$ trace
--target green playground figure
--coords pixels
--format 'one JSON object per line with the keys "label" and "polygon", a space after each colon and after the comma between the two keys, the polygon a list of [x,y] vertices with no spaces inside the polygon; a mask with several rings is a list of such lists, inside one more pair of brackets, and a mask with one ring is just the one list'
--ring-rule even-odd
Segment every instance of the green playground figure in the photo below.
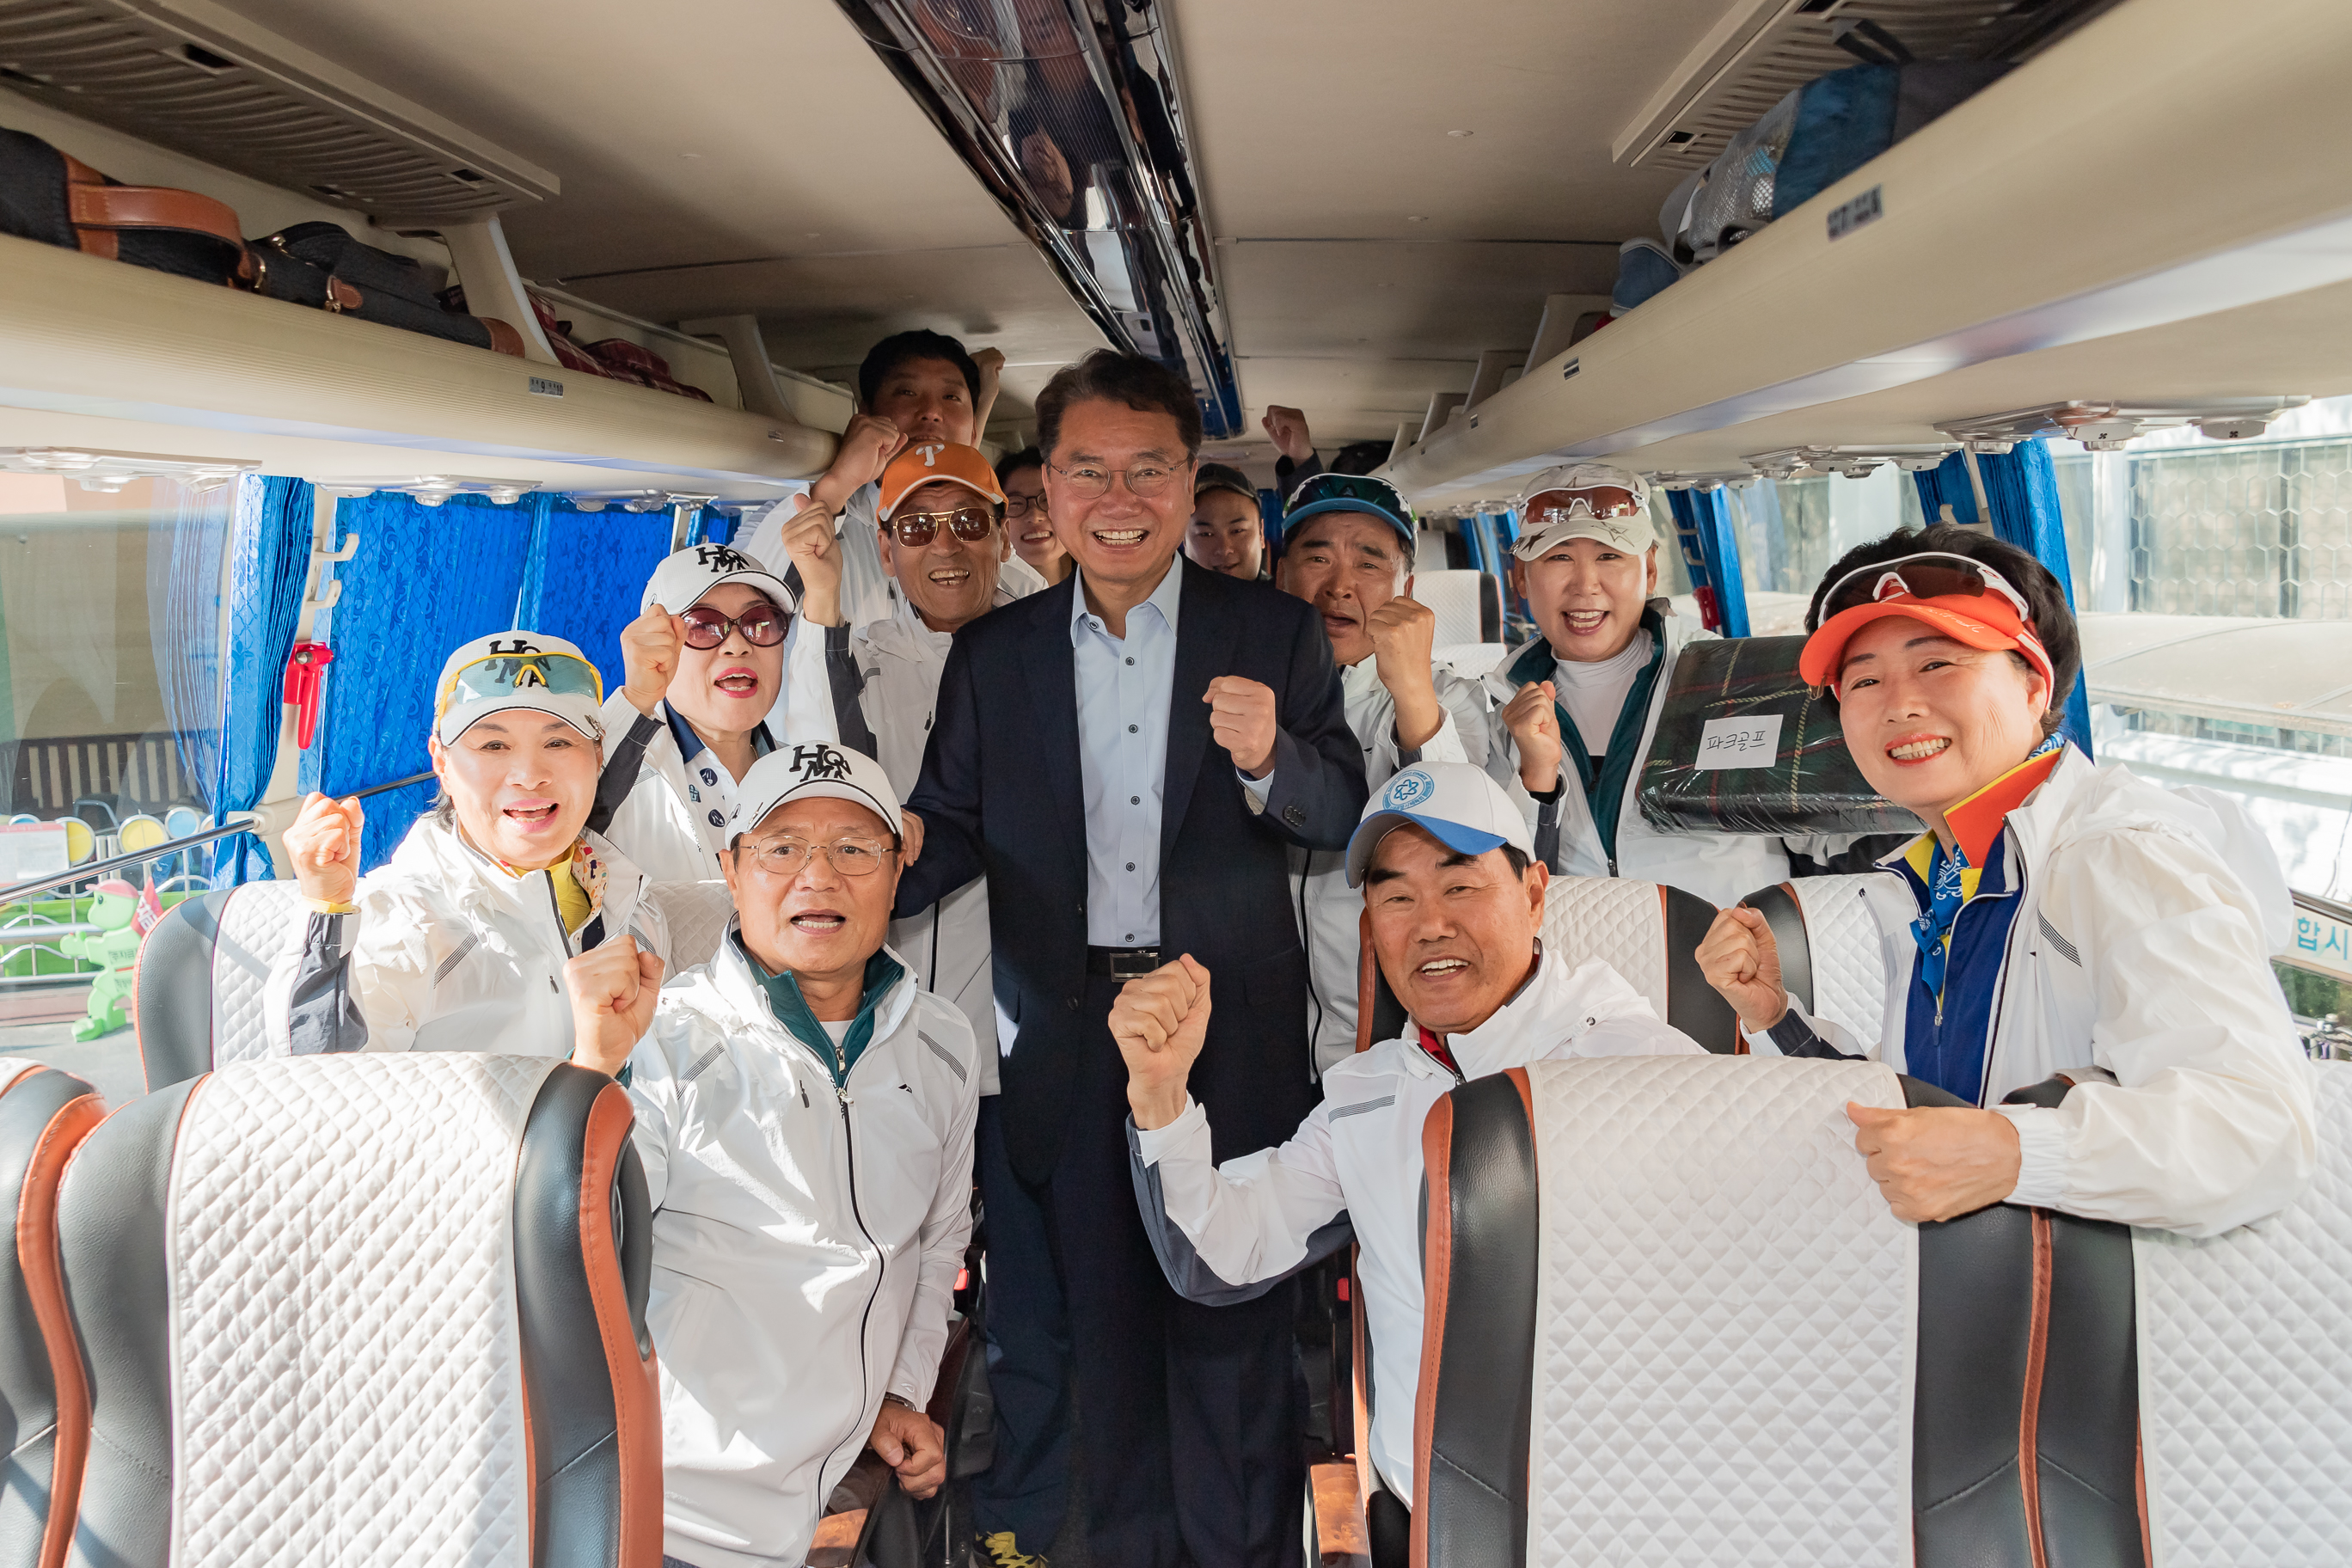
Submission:
{"label": "green playground figure", "polygon": [[101,929],[94,934],[65,937],[58,945],[66,956],[103,967],[91,984],[85,1018],[75,1026],[74,1037],[77,1041],[93,1040],[130,1024],[129,1013],[136,961],[145,935],[163,910],[151,881],[143,895],[125,882],[110,879],[97,885],[88,920]]}

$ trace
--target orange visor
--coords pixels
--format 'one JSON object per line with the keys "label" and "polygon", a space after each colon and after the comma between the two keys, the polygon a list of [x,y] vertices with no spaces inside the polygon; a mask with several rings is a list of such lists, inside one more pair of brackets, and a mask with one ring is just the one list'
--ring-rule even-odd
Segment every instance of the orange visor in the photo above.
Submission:
{"label": "orange visor", "polygon": [[1800,655],[1799,674],[1809,686],[1838,690],[1845,646],[1864,626],[1889,616],[1909,616],[1969,647],[1987,651],[2013,649],[2022,654],[2042,676],[2046,687],[2054,692],[2054,673],[2050,657],[2038,637],[2004,597],[1998,595],[1953,595],[1918,599],[1891,582],[1886,596],[1843,610],[1824,622],[1809,638]]}

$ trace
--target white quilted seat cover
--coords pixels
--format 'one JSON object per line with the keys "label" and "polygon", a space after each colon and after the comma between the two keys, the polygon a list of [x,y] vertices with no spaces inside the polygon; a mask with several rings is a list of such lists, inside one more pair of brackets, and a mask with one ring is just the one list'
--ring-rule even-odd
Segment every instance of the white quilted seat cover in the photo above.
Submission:
{"label": "white quilted seat cover", "polygon": [[263,1059],[272,1054],[262,996],[273,957],[286,947],[289,925],[299,919],[304,904],[297,883],[289,880],[255,882],[239,885],[225,901],[212,962],[211,1005],[215,1066]]}
{"label": "white quilted seat cover", "polygon": [[1413,599],[1430,607],[1436,616],[1435,645],[1477,644],[1483,640],[1482,599],[1488,592],[1486,574],[1475,570],[1417,571],[1413,580]]}
{"label": "white quilted seat cover", "polygon": [[521,1131],[552,1058],[431,1054],[283,1059],[228,1067],[195,1088],[181,1126],[170,1187],[172,1396],[176,1448],[172,1557],[175,1568],[507,1568],[530,1564],[527,1439],[511,1237],[512,1187]]}
{"label": "white quilted seat cover", "polygon": [[670,947],[668,973],[673,976],[712,961],[735,914],[730,894],[724,880],[656,882],[648,890],[646,899],[661,910],[668,929]]}
{"label": "white quilted seat cover", "polygon": [[1797,879],[1789,883],[1803,913],[1815,995],[1801,998],[1808,1013],[1843,1025],[1860,1042],[1874,1043],[1879,1039],[1887,1006],[1887,979],[1885,945],[1880,929],[1861,893],[1865,884],[1899,879],[1885,872]]}
{"label": "white quilted seat cover", "polygon": [[2283,1215],[2201,1241],[2150,1229],[2135,1232],[2143,1454],[2155,1568],[2338,1568],[2352,1561],[2352,1064],[2315,1064],[2320,1116],[2319,1168],[2310,1190]]}
{"label": "white quilted seat cover", "polygon": [[1589,958],[1600,958],[1649,1001],[1660,1019],[1668,1017],[1668,973],[1664,899],[1660,885],[1613,879],[1561,877],[1549,882],[1541,934],[1547,952],[1562,955],[1571,968]]}
{"label": "white quilted seat cover", "polygon": [[1853,1151],[1845,1101],[1901,1107],[1898,1079],[1880,1064],[1679,1057],[1541,1062],[1528,1068],[1541,1194],[1528,1563],[1583,1568],[1670,1568],[1731,1563],[1810,1568],[1886,1568],[1912,1561],[1911,1434],[1916,1329],[1916,1228],[1895,1220]]}

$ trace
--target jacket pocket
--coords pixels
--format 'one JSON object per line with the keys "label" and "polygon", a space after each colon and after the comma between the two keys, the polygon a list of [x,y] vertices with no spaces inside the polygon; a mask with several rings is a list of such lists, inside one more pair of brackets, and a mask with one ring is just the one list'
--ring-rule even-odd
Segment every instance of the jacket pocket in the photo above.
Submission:
{"label": "jacket pocket", "polygon": [[1306,982],[1306,956],[1303,948],[1295,946],[1285,952],[1255,961],[1242,968],[1237,977],[1243,1002],[1252,1008],[1295,1007],[1303,1016]]}

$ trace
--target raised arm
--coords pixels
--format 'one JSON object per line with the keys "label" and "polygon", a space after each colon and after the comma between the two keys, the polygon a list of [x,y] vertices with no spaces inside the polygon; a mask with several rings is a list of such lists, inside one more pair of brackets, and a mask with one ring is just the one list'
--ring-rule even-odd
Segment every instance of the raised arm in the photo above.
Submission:
{"label": "raised arm", "polygon": [[1347,722],[1339,678],[1330,658],[1328,639],[1309,608],[1297,604],[1286,678],[1277,698],[1277,726],[1264,816],[1301,847],[1344,849],[1369,797],[1360,745]]}

